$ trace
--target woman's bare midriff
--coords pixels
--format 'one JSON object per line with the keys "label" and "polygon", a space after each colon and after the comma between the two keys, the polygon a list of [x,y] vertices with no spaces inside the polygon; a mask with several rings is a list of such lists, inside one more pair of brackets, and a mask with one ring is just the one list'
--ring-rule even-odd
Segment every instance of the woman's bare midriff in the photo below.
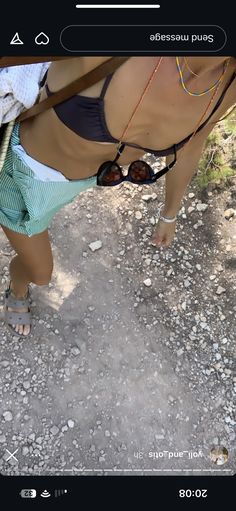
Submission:
{"label": "woman's bare midriff", "polygon": [[[166,58],[162,62],[150,88],[125,138],[127,141],[157,150],[169,147],[185,138],[194,130],[210,99],[209,94],[201,97],[191,97],[180,87],[174,59]],[[20,124],[20,137],[21,143],[27,153],[35,159],[60,172],[68,179],[85,179],[97,173],[97,169],[104,161],[113,159],[116,154],[116,144],[90,141],[79,136],[61,122],[52,108],[41,114]],[[146,84],[149,77],[157,62],[158,57],[132,57],[121,66],[115,73],[108,88],[105,98],[105,116],[108,129],[114,138],[119,139]],[[62,62],[53,63],[48,74],[48,84],[51,91],[57,90],[87,71],[82,64],[78,75],[78,59],[69,59],[73,62],[66,62],[67,73],[61,73]],[[144,151],[126,147],[119,160],[120,165],[126,165],[131,161],[142,157]],[[103,81],[80,93],[85,96],[92,97],[99,97]],[[211,111],[233,71],[230,66],[215,100],[211,106]],[[213,72],[212,77],[208,75],[201,80],[201,90],[209,85],[209,78],[213,82],[216,77]],[[212,117],[212,121],[219,118],[219,112]],[[40,100],[47,96],[43,89]],[[101,62],[95,62],[94,67]]]}

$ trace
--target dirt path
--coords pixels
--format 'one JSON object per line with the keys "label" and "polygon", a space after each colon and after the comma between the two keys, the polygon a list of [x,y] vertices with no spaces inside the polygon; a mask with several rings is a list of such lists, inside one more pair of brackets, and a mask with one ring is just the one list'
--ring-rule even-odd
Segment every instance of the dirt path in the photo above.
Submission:
{"label": "dirt path", "polygon": [[[227,221],[223,212],[229,207],[236,208],[236,184],[226,191],[197,194],[193,185],[189,188],[179,220],[176,239],[168,250],[158,249],[149,242],[157,210],[163,196],[162,184],[151,187],[133,187],[128,184],[115,189],[90,189],[54,217],[50,230],[55,263],[52,284],[39,288],[32,285],[34,332],[27,340],[12,337],[1,322],[0,393],[0,471],[5,474],[74,474],[117,473],[136,474],[181,473],[185,475],[198,474],[232,474],[235,470],[235,423],[234,409],[236,313],[235,280],[236,215]],[[0,235],[1,261],[1,292],[6,286],[11,249],[2,231]],[[209,454],[212,446],[223,445],[230,453],[226,464],[219,466],[211,461]],[[92,251],[89,245],[98,239],[102,248]],[[17,448],[16,459],[8,459],[7,449],[13,453]]]}

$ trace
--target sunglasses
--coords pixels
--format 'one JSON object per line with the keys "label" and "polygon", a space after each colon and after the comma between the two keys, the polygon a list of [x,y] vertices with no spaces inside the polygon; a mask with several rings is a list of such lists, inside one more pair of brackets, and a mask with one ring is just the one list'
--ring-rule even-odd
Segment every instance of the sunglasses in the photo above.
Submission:
{"label": "sunglasses", "polygon": [[124,175],[122,171],[123,169],[118,165],[117,161],[124,149],[126,144],[122,142],[118,148],[117,155],[113,161],[106,161],[99,167],[97,175],[97,186],[114,186],[119,184],[124,181],[128,181],[138,185],[149,184],[153,183],[171,169],[176,164],[177,158],[176,150],[176,146],[174,144],[174,160],[168,165],[156,173],[154,171],[150,165],[144,161],[140,160],[133,161],[129,166],[127,175]]}

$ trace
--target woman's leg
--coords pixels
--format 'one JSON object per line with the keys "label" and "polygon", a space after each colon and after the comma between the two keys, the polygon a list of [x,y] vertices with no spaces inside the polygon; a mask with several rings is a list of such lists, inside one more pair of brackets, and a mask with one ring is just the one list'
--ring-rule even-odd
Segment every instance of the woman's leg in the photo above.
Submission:
{"label": "woman's leg", "polygon": [[[9,268],[11,281],[11,288],[15,296],[19,298],[25,296],[27,292],[29,283],[32,282],[38,285],[46,285],[50,282],[53,269],[53,260],[51,246],[48,233],[48,230],[30,237],[11,230],[2,225],[1,226],[11,245],[18,254],[11,260]],[[30,332],[30,325],[12,325],[18,333],[26,335]],[[23,308],[18,312],[27,312],[27,308]],[[9,311],[14,309],[9,307]]]}

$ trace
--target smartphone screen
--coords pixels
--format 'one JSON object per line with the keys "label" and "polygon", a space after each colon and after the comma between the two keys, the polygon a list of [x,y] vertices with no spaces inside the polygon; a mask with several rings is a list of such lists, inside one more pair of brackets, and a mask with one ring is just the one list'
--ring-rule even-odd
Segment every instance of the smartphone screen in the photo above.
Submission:
{"label": "smartphone screen", "polygon": [[213,2],[179,3],[162,0],[148,4],[84,4],[70,0],[65,3],[16,4],[5,5],[1,32],[0,85],[0,259],[1,266],[0,387],[0,481],[2,494],[6,491],[9,502],[24,506],[27,499],[56,506],[60,502],[71,502],[82,494],[87,498],[96,489],[107,504],[107,486],[116,491],[116,499],[122,502],[123,488],[134,498],[170,503],[194,502],[224,503],[225,491],[230,497],[235,481],[235,371],[236,167],[236,45],[232,4],[217,5]]}

